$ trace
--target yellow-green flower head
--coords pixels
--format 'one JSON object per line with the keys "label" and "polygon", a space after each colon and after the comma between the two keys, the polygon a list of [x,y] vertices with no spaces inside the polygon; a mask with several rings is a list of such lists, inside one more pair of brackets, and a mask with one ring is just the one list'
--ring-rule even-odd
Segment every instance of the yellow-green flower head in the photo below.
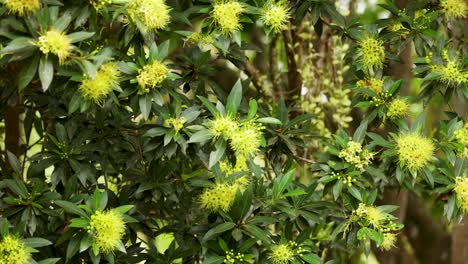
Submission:
{"label": "yellow-green flower head", "polygon": [[460,129],[456,130],[454,133],[454,137],[457,141],[466,146],[468,146],[468,122],[464,124],[464,126]]}
{"label": "yellow-green flower head", "polygon": [[133,21],[139,21],[145,25],[148,30],[156,30],[165,28],[169,24],[170,20],[170,7],[166,4],[165,0],[130,0],[130,1],[127,7],[128,13],[130,17]]}
{"label": "yellow-green flower head", "polygon": [[184,117],[180,117],[178,118],[170,118],[165,121],[165,125],[171,127],[175,130],[176,134],[182,129],[185,122],[185,118]]}
{"label": "yellow-green flower head", "polygon": [[154,88],[159,87],[166,78],[169,71],[167,67],[164,64],[157,60],[156,59],[153,63],[145,65],[144,67],[138,70],[137,80],[140,87],[144,92],[149,92],[150,89]]}
{"label": "yellow-green flower head", "polygon": [[386,218],[385,214],[377,208],[373,206],[368,206],[362,203],[360,203],[358,208],[354,211],[354,215],[358,218],[355,220],[362,220],[366,221],[369,225],[371,225],[376,228],[380,228]]}
{"label": "yellow-green flower head", "polygon": [[228,211],[232,205],[235,199],[237,190],[239,188],[237,184],[230,185],[225,183],[218,183],[213,186],[206,188],[200,197],[201,207],[214,211]]}
{"label": "yellow-green flower head", "polygon": [[467,14],[468,10],[468,5],[466,1],[464,0],[441,0],[440,2],[441,10],[442,8],[442,13],[448,18],[454,18],[452,19],[461,18],[465,18]]}
{"label": "yellow-green flower head", "polygon": [[255,124],[254,122],[244,125],[239,129],[233,132],[229,139],[231,140],[230,144],[232,148],[235,152],[237,158],[248,158],[256,154],[259,150],[261,142],[262,136],[262,132],[263,126]]}
{"label": "yellow-green flower head", "polygon": [[397,149],[400,163],[406,166],[411,170],[419,170],[423,168],[431,160],[434,150],[434,146],[431,140],[427,138],[423,137],[416,133],[407,133],[399,136],[397,140]]}
{"label": "yellow-green flower head", "polygon": [[107,211],[98,211],[92,214],[89,228],[94,238],[95,243],[98,245],[101,252],[108,253],[117,249],[125,232],[125,224],[123,218],[121,214],[113,210]]}
{"label": "yellow-green flower head", "polygon": [[102,65],[95,75],[94,79],[87,79],[83,80],[79,88],[82,96],[86,99],[94,102],[97,104],[102,104],[107,95],[117,86],[119,82],[120,72],[116,64],[112,62],[107,63]]}
{"label": "yellow-green flower head", "polygon": [[51,53],[56,55],[59,59],[59,64],[63,64],[64,62],[71,54],[73,47],[70,39],[65,33],[51,29],[44,34],[40,36],[38,40],[37,45],[41,51],[45,54]]}
{"label": "yellow-green flower head", "polygon": [[112,4],[113,1],[111,0],[90,0],[90,2],[96,10],[98,10],[102,8],[107,5]]}
{"label": "yellow-green flower head", "polygon": [[24,243],[16,237],[10,235],[6,235],[0,242],[0,264],[28,264],[30,259],[31,255],[28,249]]}
{"label": "yellow-green flower head", "polygon": [[283,29],[287,24],[289,20],[290,16],[288,7],[284,4],[274,4],[270,2],[270,3],[266,4],[263,9],[262,12],[261,19],[264,24],[269,27],[274,31],[277,32]]}
{"label": "yellow-green flower head", "polygon": [[281,245],[276,245],[272,246],[271,251],[270,258],[273,264],[287,264],[294,259],[295,253],[293,249],[288,245],[290,244],[279,244]]}
{"label": "yellow-green flower head", "polygon": [[226,251],[226,256],[223,262],[225,263],[232,264],[239,263],[243,263],[245,255],[239,252],[235,253],[234,250],[231,249],[230,251]]}
{"label": "yellow-green flower head", "polygon": [[371,90],[377,94],[378,94],[382,92],[384,83],[383,80],[372,78],[371,79],[365,80],[360,80],[355,84],[359,87],[362,88],[366,88]]}
{"label": "yellow-green flower head", "polygon": [[216,137],[222,136],[226,139],[228,139],[237,129],[238,131],[239,125],[237,121],[236,121],[231,117],[227,115],[221,115],[217,116],[208,122],[208,126],[210,133]]}
{"label": "yellow-green flower head", "polygon": [[441,74],[440,80],[450,85],[459,85],[463,83],[468,83],[468,72],[464,71],[463,70],[460,62],[453,58],[450,58],[447,50],[443,50],[443,57],[446,62],[446,65],[431,65],[431,71],[437,73]]}
{"label": "yellow-green flower head", "polygon": [[409,108],[409,104],[404,100],[397,98],[392,101],[388,107],[387,116],[388,117],[391,119],[398,119],[403,117],[406,116],[407,113]]}
{"label": "yellow-green flower head", "polygon": [[373,157],[373,153],[369,152],[367,149],[363,150],[362,149],[362,145],[359,143],[353,141],[349,141],[347,145],[347,147],[340,151],[339,156],[341,158],[342,158],[347,162],[352,164],[356,167],[362,170],[363,170],[365,166],[369,165]]}
{"label": "yellow-green flower head", "polygon": [[219,27],[222,34],[227,35],[234,33],[241,29],[240,18],[241,13],[245,10],[242,4],[236,1],[224,1],[219,1],[214,4],[212,13],[211,14],[215,22]]}
{"label": "yellow-green flower head", "polygon": [[396,246],[395,245],[397,239],[397,235],[393,233],[384,233],[383,236],[383,240],[381,244],[380,243],[380,248],[387,251],[391,249],[391,248]]}
{"label": "yellow-green flower head", "polygon": [[22,16],[28,13],[33,12],[40,9],[40,1],[38,0],[5,0],[4,3],[9,12],[17,14],[20,16]]}
{"label": "yellow-green flower head", "polygon": [[456,181],[455,185],[454,190],[456,194],[458,204],[460,208],[464,213],[468,212],[468,178],[466,177],[456,177]]}
{"label": "yellow-green flower head", "polygon": [[359,49],[361,53],[361,62],[365,67],[370,68],[374,66],[378,68],[383,68],[383,63],[385,59],[385,51],[383,45],[384,44],[382,40],[377,39],[373,37],[367,37],[361,41]]}

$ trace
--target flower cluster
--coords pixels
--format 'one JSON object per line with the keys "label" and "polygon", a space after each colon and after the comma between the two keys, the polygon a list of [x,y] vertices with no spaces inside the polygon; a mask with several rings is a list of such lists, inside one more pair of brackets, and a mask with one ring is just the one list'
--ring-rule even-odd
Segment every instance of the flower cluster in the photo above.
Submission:
{"label": "flower cluster", "polygon": [[363,170],[365,166],[368,166],[373,158],[373,153],[368,151],[367,149],[362,150],[362,145],[359,143],[353,141],[349,141],[346,148],[340,151],[339,156],[339,157],[344,159],[347,162],[352,164],[357,168],[361,170]]}
{"label": "flower cluster", "polygon": [[285,244],[273,245],[271,249],[270,260],[271,258],[272,263],[277,264],[287,264],[294,260],[294,259],[297,255],[298,257],[302,256],[305,250],[294,241],[289,241],[289,242]]}
{"label": "flower cluster", "polygon": [[128,14],[133,21],[142,23],[149,30],[157,30],[165,28],[169,24],[170,20],[170,12],[171,10],[164,0],[130,0],[127,7]]}
{"label": "flower cluster", "polygon": [[6,235],[0,242],[0,264],[28,264],[30,260],[31,255],[28,249],[24,243],[16,237],[10,235]]}
{"label": "flower cluster", "polygon": [[92,234],[95,242],[99,248],[103,252],[108,253],[117,249],[120,244],[122,239],[125,232],[125,224],[122,215],[114,210],[107,211],[98,211],[93,214],[91,218],[90,224],[88,228]]}
{"label": "flower cluster", "polygon": [[17,15],[22,16],[28,13],[38,10],[40,7],[40,1],[38,0],[5,0],[4,3],[9,12],[19,14]]}
{"label": "flower cluster", "polygon": [[399,160],[400,163],[404,165],[411,170],[419,170],[423,168],[431,159],[434,151],[434,146],[431,140],[427,138],[423,137],[416,133],[408,133],[404,134],[401,134],[396,141]]}
{"label": "flower cluster", "polygon": [[463,127],[460,129],[455,131],[454,134],[454,139],[463,145],[463,151],[460,151],[459,155],[462,157],[468,158],[468,123],[465,123]]}
{"label": "flower cluster", "polygon": [[111,0],[90,0],[90,2],[96,10],[98,10],[102,8],[107,5],[112,4],[113,1]]}
{"label": "flower cluster", "polygon": [[370,68],[374,66],[378,68],[382,68],[385,57],[385,50],[383,46],[383,41],[372,37],[367,37],[360,42],[359,50],[361,53],[361,62],[366,68]]}
{"label": "flower cluster", "polygon": [[114,62],[109,62],[102,65],[98,71],[93,79],[84,79],[79,87],[79,89],[82,95],[85,99],[95,102],[97,104],[102,104],[106,96],[117,86],[119,82],[120,72],[117,66]]}
{"label": "flower cluster", "polygon": [[269,27],[274,31],[277,32],[283,29],[287,24],[290,16],[289,14],[289,10],[287,6],[283,4],[275,4],[270,2],[264,6],[262,12],[261,19],[264,24]]}
{"label": "flower cluster", "polygon": [[387,232],[389,233],[383,233],[383,240],[380,246],[382,249],[387,251],[394,247],[397,240],[397,235],[394,233]]}
{"label": "flower cluster", "polygon": [[259,150],[261,142],[262,135],[261,131],[265,128],[257,123],[251,122],[247,122],[242,124],[241,128],[235,131],[230,137],[230,144],[235,153],[237,158],[247,158],[252,156],[256,154]]}
{"label": "flower cluster", "polygon": [[63,64],[66,59],[70,56],[73,48],[70,39],[65,33],[51,29],[44,34],[40,36],[37,42],[37,45],[41,51],[45,54],[51,53],[56,55],[59,59],[59,64]]}
{"label": "flower cluster", "polygon": [[201,207],[214,211],[228,211],[233,203],[236,197],[236,193],[239,188],[238,184],[216,183],[215,185],[206,188],[200,197]]}
{"label": "flower cluster", "polygon": [[362,88],[366,88],[370,90],[371,90],[378,95],[383,91],[383,87],[384,83],[383,80],[378,79],[374,78],[370,78],[372,79],[363,80],[359,80],[356,84],[357,87]]}
{"label": "flower cluster", "polygon": [[[451,58],[449,55],[447,50],[444,50],[442,56],[445,61],[445,65],[431,65],[431,72],[435,73],[440,74],[441,81],[449,85],[457,86],[468,82],[468,72],[463,71],[462,67],[461,62],[456,59],[458,58]],[[427,59],[429,63],[431,62],[429,56]]]}
{"label": "flower cluster", "polygon": [[185,122],[186,121],[184,117],[181,117],[177,118],[170,118],[166,120],[165,121],[165,125],[171,127],[175,130],[176,134],[182,129]]}
{"label": "flower cluster", "polygon": [[452,19],[461,18],[465,18],[467,15],[468,9],[468,5],[465,0],[441,0],[440,2],[440,6],[443,14],[448,18],[454,18]]}
{"label": "flower cluster", "polygon": [[244,260],[245,255],[239,252],[236,254],[232,249],[230,250],[225,252],[226,254],[226,256],[224,260],[224,263],[233,264],[237,262],[243,262]]}
{"label": "flower cluster", "polygon": [[352,186],[352,183],[357,181],[357,179],[352,177],[352,176],[344,174],[333,172],[331,172],[331,176],[334,178],[343,182],[343,184],[350,186]]}
{"label": "flower cluster", "polygon": [[156,60],[150,64],[145,65],[144,67],[138,70],[137,80],[139,85],[143,92],[147,93],[153,88],[159,87],[166,78],[169,71],[167,67],[164,64],[157,60]]}
{"label": "flower cluster", "polygon": [[236,1],[219,1],[214,4],[212,14],[213,19],[219,27],[222,34],[227,35],[231,34],[241,29],[240,18],[241,13],[245,10],[242,4]]}
{"label": "flower cluster", "polygon": [[394,120],[397,119],[404,117],[407,113],[409,108],[409,105],[405,100],[397,98],[398,99],[395,99],[389,104],[387,113],[387,117]]}
{"label": "flower cluster", "polygon": [[454,190],[456,194],[458,204],[461,210],[462,211],[466,213],[467,211],[468,213],[468,178],[466,177],[456,177],[456,181],[455,183]]}
{"label": "flower cluster", "polygon": [[228,115],[219,115],[214,117],[214,119],[209,121],[208,124],[209,131],[216,137],[220,137],[221,136],[227,139],[236,131],[240,128],[238,122]]}

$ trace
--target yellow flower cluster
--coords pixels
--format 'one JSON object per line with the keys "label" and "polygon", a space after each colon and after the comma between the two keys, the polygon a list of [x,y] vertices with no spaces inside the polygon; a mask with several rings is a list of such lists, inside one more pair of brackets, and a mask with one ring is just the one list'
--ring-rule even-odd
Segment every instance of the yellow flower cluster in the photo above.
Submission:
{"label": "yellow flower cluster", "polygon": [[225,138],[225,139],[229,139],[232,134],[233,133],[239,129],[239,125],[237,121],[236,121],[231,117],[227,115],[218,115],[220,116],[215,116],[215,118],[214,119],[209,121],[208,124],[209,130],[215,137],[219,137],[221,136]]}
{"label": "yellow flower cluster", "polygon": [[51,29],[44,34],[40,36],[38,40],[37,45],[41,51],[45,54],[52,53],[56,55],[59,59],[59,64],[63,64],[64,62],[71,54],[73,47],[70,39],[65,33]]}
{"label": "yellow flower cluster", "polygon": [[22,241],[15,237],[11,235],[6,235],[0,243],[0,264],[28,264],[30,259],[31,255],[27,247]]}
{"label": "yellow flower cluster", "polygon": [[94,79],[84,79],[79,87],[79,89],[82,95],[85,99],[95,102],[97,104],[102,104],[106,96],[117,86],[119,82],[120,72],[117,66],[114,62],[109,62],[102,65],[99,70],[98,70]]}
{"label": "yellow flower cluster", "polygon": [[227,1],[221,0],[214,4],[212,14],[213,19],[219,27],[222,34],[227,35],[231,34],[241,29],[240,18],[241,13],[245,10],[242,4],[236,1]]}
{"label": "yellow flower cluster", "polygon": [[127,10],[130,17],[134,22],[138,21],[144,24],[148,30],[156,30],[165,28],[169,24],[170,20],[170,10],[171,10],[164,0],[130,0],[127,7]]}
{"label": "yellow flower cluster", "polygon": [[454,190],[456,194],[458,204],[460,208],[464,213],[468,212],[468,178],[466,177],[456,177],[456,181],[455,185]]}
{"label": "yellow flower cluster", "polygon": [[365,67],[370,68],[374,66],[378,68],[383,68],[383,63],[385,59],[385,50],[383,46],[383,41],[372,37],[367,37],[361,41],[359,49],[361,53],[361,62]]}
{"label": "yellow flower cluster", "polygon": [[199,43],[202,45],[206,46],[212,44],[213,44],[214,40],[213,39],[210,35],[202,34],[204,33],[194,32],[186,38],[186,41],[190,43],[195,44]]}
{"label": "yellow flower cluster", "polygon": [[236,157],[241,158],[246,158],[250,157],[254,155],[258,152],[260,147],[262,134],[261,132],[264,127],[253,122],[243,123],[241,128],[235,131],[230,137],[230,144],[233,150],[235,151]]}
{"label": "yellow flower cluster", "polygon": [[139,85],[143,92],[147,93],[153,88],[159,87],[166,78],[169,71],[167,67],[164,64],[157,60],[156,59],[153,63],[145,65],[143,68],[138,70],[137,80]]}
{"label": "yellow flower cluster", "polygon": [[448,54],[448,50],[443,50],[443,57],[446,62],[446,65],[431,65],[431,71],[437,73],[441,75],[440,79],[449,85],[460,85],[468,82],[468,72],[464,71],[463,70],[460,62],[455,59],[451,59]]}
{"label": "yellow flower cluster", "polygon": [[288,7],[284,4],[276,4],[270,3],[266,5],[265,6],[262,11],[261,19],[264,24],[269,27],[274,31],[277,32],[282,30],[287,24],[290,17]]}
{"label": "yellow flower cluster", "polygon": [[443,14],[448,18],[454,18],[452,19],[461,18],[465,18],[467,15],[468,9],[468,5],[466,1],[464,0],[441,0],[440,2],[440,6]]}
{"label": "yellow flower cluster", "polygon": [[303,253],[305,250],[301,247],[294,241],[290,241],[286,244],[272,245],[271,251],[270,258],[273,264],[287,264],[294,260],[295,256],[301,257]]}
{"label": "yellow flower cluster", "polygon": [[38,0],[5,0],[4,3],[9,12],[19,14],[17,15],[22,16],[28,13],[38,10],[40,7],[40,1]]}
{"label": "yellow flower cluster", "polygon": [[468,158],[468,123],[465,123],[463,127],[463,128],[460,129],[455,131],[454,134],[454,138],[460,143],[464,145],[464,150],[459,153],[460,158],[461,157]]}
{"label": "yellow flower cluster", "polygon": [[102,8],[107,5],[112,4],[113,1],[111,0],[90,0],[90,2],[96,10],[98,10]]}
{"label": "yellow flower cluster", "polygon": [[331,172],[331,176],[334,178],[343,182],[343,184],[350,186],[352,186],[352,183],[357,181],[357,179],[352,177],[352,176],[344,174],[333,172]]}
{"label": "yellow flower cluster", "polygon": [[378,95],[379,94],[382,92],[384,83],[383,80],[376,79],[374,78],[370,78],[372,79],[364,80],[360,80],[356,83],[357,87],[370,89],[371,90]]}
{"label": "yellow flower cluster", "polygon": [[233,203],[235,199],[237,190],[240,188],[237,184],[217,183],[214,186],[208,187],[203,192],[200,197],[201,207],[214,211],[228,211]]}
{"label": "yellow flower cluster", "polygon": [[113,210],[107,211],[98,211],[93,214],[91,218],[89,229],[92,234],[94,238],[95,243],[99,246],[100,251],[107,253],[114,251],[118,247],[125,232],[125,224],[121,214]]}
{"label": "yellow flower cluster", "polygon": [[383,236],[383,240],[381,244],[380,243],[380,248],[387,251],[389,250],[393,247],[395,247],[395,244],[397,240],[397,235],[394,233],[390,233],[384,233]]}
{"label": "yellow flower cluster", "polygon": [[373,206],[366,206],[365,204],[361,203],[360,202],[358,209],[354,210],[353,212],[356,217],[357,215],[357,219],[364,220],[369,223],[373,227],[378,229],[382,227],[383,223],[386,219],[386,215],[377,208]]}
{"label": "yellow flower cluster", "polygon": [[397,98],[392,101],[388,107],[387,116],[388,117],[393,120],[401,118],[405,116],[406,116],[407,113],[409,108],[409,104],[404,100]]}
{"label": "yellow flower cluster", "polygon": [[434,150],[434,146],[431,140],[427,138],[423,137],[416,133],[407,133],[405,134],[400,134],[396,142],[397,144],[397,149],[399,157],[400,162],[411,170],[419,170],[423,168],[431,160]]}
{"label": "yellow flower cluster", "polygon": [[365,166],[368,166],[373,158],[373,153],[370,152],[366,149],[362,150],[362,145],[359,143],[353,141],[349,141],[346,148],[340,151],[339,156],[339,157],[344,159],[347,162],[352,164],[357,168],[361,170],[363,170]]}
{"label": "yellow flower cluster", "polygon": [[224,263],[232,264],[237,263],[242,263],[244,260],[245,255],[239,252],[237,254],[231,249],[230,251],[226,251],[226,256],[224,260]]}
{"label": "yellow flower cluster", "polygon": [[183,124],[185,123],[185,119],[184,117],[180,117],[178,118],[170,118],[165,121],[165,125],[168,126],[172,127],[175,130],[176,134],[183,128]]}

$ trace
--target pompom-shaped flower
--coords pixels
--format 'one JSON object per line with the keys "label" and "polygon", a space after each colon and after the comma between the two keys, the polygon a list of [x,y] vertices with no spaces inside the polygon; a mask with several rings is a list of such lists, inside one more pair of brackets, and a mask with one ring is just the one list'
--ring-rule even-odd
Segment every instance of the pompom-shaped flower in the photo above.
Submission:
{"label": "pompom-shaped flower", "polygon": [[[435,73],[440,75],[440,80],[448,85],[457,86],[468,82],[468,72],[464,71],[462,64],[458,59],[456,55],[449,54],[448,50],[444,50],[442,56],[445,63],[444,65],[432,64],[431,67],[431,72]],[[432,63],[430,57],[427,58],[428,63]]]}
{"label": "pompom-shaped flower", "polygon": [[411,170],[419,170],[423,168],[431,159],[434,151],[434,146],[431,140],[421,136],[416,133],[401,134],[397,140],[397,149],[400,163],[406,166]]}
{"label": "pompom-shaped flower", "polygon": [[226,1],[222,0],[214,4],[213,10],[211,14],[215,22],[219,27],[222,34],[227,35],[231,34],[241,29],[240,19],[240,15],[244,10],[242,4],[236,1]]}
{"label": "pompom-shaped flower", "polygon": [[378,95],[378,94],[382,92],[384,83],[383,80],[376,79],[374,78],[370,78],[372,79],[364,80],[360,80],[356,83],[357,87],[370,89],[371,90]]}
{"label": "pompom-shaped flower", "polygon": [[235,151],[236,157],[241,158],[246,158],[250,157],[258,152],[260,147],[262,136],[262,132],[263,126],[256,124],[252,122],[247,123],[249,124],[244,124],[241,128],[233,132],[230,138],[231,142],[230,143],[233,150]]}
{"label": "pompom-shaped flower", "polygon": [[462,211],[466,213],[467,211],[468,213],[468,178],[466,177],[456,177],[456,180],[454,190],[456,194],[458,204],[461,210]]}
{"label": "pompom-shaped flower", "polygon": [[62,64],[71,54],[73,47],[70,39],[65,33],[51,29],[44,34],[40,36],[38,40],[37,45],[41,51],[45,54],[52,53],[56,55],[59,59],[59,63]]}
{"label": "pompom-shaped flower", "polygon": [[377,208],[373,206],[368,206],[362,203],[360,203],[358,208],[353,212],[353,216],[356,222],[357,221],[364,221],[375,228],[380,228],[386,219],[386,217],[384,213]]}
{"label": "pompom-shaped flower", "polygon": [[222,136],[226,139],[230,138],[235,131],[238,130],[239,126],[238,122],[229,116],[225,115],[216,116],[214,119],[209,121],[208,123],[209,131],[216,137]]}
{"label": "pompom-shaped flower", "polygon": [[440,0],[440,4],[442,11],[447,18],[454,18],[452,19],[461,18],[465,18],[467,14],[468,10],[468,5],[465,0]]}
{"label": "pompom-shaped flower", "polygon": [[293,249],[287,244],[279,244],[281,245],[276,245],[272,246],[271,251],[270,258],[273,264],[287,264],[294,259],[295,253]]}
{"label": "pompom-shaped flower", "polygon": [[200,197],[201,207],[214,211],[228,211],[233,203],[235,199],[237,190],[239,188],[237,184],[230,185],[225,183],[218,183],[213,186],[206,188]]}
{"label": "pompom-shaped flower", "polygon": [[454,137],[457,141],[466,146],[468,146],[468,122],[464,124],[464,126],[460,129],[455,131],[454,133]]}
{"label": "pompom-shaped flower", "polygon": [[361,62],[365,67],[370,68],[374,66],[378,68],[383,68],[383,63],[385,59],[385,51],[383,45],[383,41],[380,40],[373,37],[367,37],[361,41],[359,49],[361,53]]}
{"label": "pompom-shaped flower", "polygon": [[166,4],[165,0],[130,0],[130,1],[127,7],[128,14],[133,21],[142,23],[149,30],[155,30],[162,29],[166,27],[170,21],[170,8]]}
{"label": "pompom-shaped flower", "polygon": [[31,255],[27,247],[22,241],[15,237],[11,235],[7,235],[0,241],[0,264],[28,264],[30,259]]}
{"label": "pompom-shaped flower", "polygon": [[263,9],[262,12],[261,19],[264,24],[269,27],[274,31],[277,32],[283,29],[287,24],[290,16],[289,13],[288,7],[284,4],[274,4],[270,2],[270,3],[266,4]]}
{"label": "pompom-shaped flower", "polygon": [[4,3],[9,12],[19,14],[17,15],[22,16],[30,12],[37,11],[40,7],[40,1],[38,0],[5,0]]}
{"label": "pompom-shaped flower", "polygon": [[113,210],[107,211],[98,211],[93,214],[90,222],[89,229],[93,236],[96,244],[99,246],[100,251],[108,253],[118,248],[125,232],[125,224],[123,218],[121,214]]}
{"label": "pompom-shaped flower", "polygon": [[387,251],[393,247],[395,247],[395,245],[397,238],[396,234],[392,233],[384,233],[383,236],[383,240],[381,244],[380,243],[380,248]]}
{"label": "pompom-shaped flower", "polygon": [[144,67],[138,70],[138,74],[137,79],[139,85],[142,90],[147,93],[152,88],[159,87],[166,78],[169,71],[167,67],[164,64],[157,60],[156,59],[153,63],[145,65]]}
{"label": "pompom-shaped flower", "polygon": [[101,66],[96,75],[93,79],[87,79],[83,80],[79,88],[82,95],[85,99],[92,101],[98,104],[102,104],[102,103],[105,98],[109,93],[113,89],[118,85],[118,81],[120,74],[116,64],[112,62],[110,62]]}
{"label": "pompom-shaped flower", "polygon": [[403,117],[407,114],[409,106],[409,105],[405,100],[399,99],[394,99],[390,104],[388,107],[387,116],[388,117],[391,119],[398,119]]}

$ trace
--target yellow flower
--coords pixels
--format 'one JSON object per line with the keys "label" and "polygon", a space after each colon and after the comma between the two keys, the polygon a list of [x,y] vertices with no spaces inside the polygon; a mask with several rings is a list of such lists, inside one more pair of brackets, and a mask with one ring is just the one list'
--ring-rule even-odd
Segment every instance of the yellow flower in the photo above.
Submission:
{"label": "yellow flower", "polygon": [[452,19],[461,18],[465,18],[468,10],[468,5],[465,0],[440,0],[440,4],[442,11],[447,18],[454,18]]}
{"label": "yellow flower", "polygon": [[271,251],[270,257],[272,261],[273,264],[287,264],[294,259],[295,253],[293,249],[287,244],[279,244],[281,245],[276,245],[272,246]]}
{"label": "yellow flower", "polygon": [[213,211],[228,211],[233,203],[235,199],[237,190],[239,188],[237,184],[233,184],[231,185],[223,183],[218,183],[213,186],[206,188],[200,197],[201,206],[204,208],[209,209]]}
{"label": "yellow flower", "polygon": [[0,243],[0,264],[28,264],[30,259],[31,255],[27,247],[22,241],[15,237],[11,235],[6,235]]}
{"label": "yellow flower", "polygon": [[245,255],[239,252],[235,253],[233,249],[230,250],[225,252],[226,254],[226,256],[224,260],[224,263],[232,264],[239,263],[243,263]]}
{"label": "yellow flower", "polygon": [[434,150],[434,146],[431,140],[421,136],[416,133],[401,134],[397,140],[397,149],[400,163],[406,166],[411,170],[419,170],[423,168],[431,160]]}
{"label": "yellow flower", "polygon": [[281,30],[285,27],[288,22],[290,16],[289,13],[288,7],[284,4],[282,4],[276,5],[270,2],[271,3],[266,4],[262,11],[261,19],[266,26],[270,27],[273,31],[277,32]]}
{"label": "yellow flower", "polygon": [[135,22],[137,21],[143,23],[148,30],[156,30],[165,28],[169,24],[170,20],[170,10],[171,10],[164,0],[130,0],[130,1],[127,7],[128,13],[131,19]]}
{"label": "yellow flower", "polygon": [[248,158],[256,154],[259,150],[261,142],[262,136],[262,132],[263,126],[256,124],[252,122],[248,122],[250,123],[245,124],[239,129],[233,132],[230,138],[230,144],[235,153],[237,158]]}
{"label": "yellow flower", "polygon": [[456,194],[458,204],[461,210],[462,211],[466,213],[467,211],[468,213],[468,178],[466,177],[456,177],[456,180],[454,190]]}
{"label": "yellow flower", "polygon": [[59,57],[59,64],[63,64],[66,59],[70,56],[73,48],[70,38],[64,33],[52,29],[47,31],[44,35],[40,36],[38,40],[37,45],[41,51],[45,54],[52,53]]}
{"label": "yellow flower", "polygon": [[98,10],[109,4],[112,4],[113,1],[111,0],[90,0],[90,2],[96,10]]}
{"label": "yellow flower", "polygon": [[79,88],[82,95],[85,99],[95,102],[97,104],[102,104],[105,98],[109,93],[113,89],[118,85],[118,81],[120,74],[116,64],[112,62],[110,62],[101,66],[96,75],[93,79],[87,79],[83,80]]}
{"label": "yellow flower", "polygon": [[165,121],[165,125],[168,126],[170,126],[175,130],[176,134],[183,128],[183,124],[185,123],[185,118],[183,117],[179,117],[181,118],[170,118]]}
{"label": "yellow flower", "polygon": [[363,150],[362,149],[362,145],[359,143],[353,141],[349,141],[346,148],[340,151],[339,156],[339,157],[344,159],[347,162],[352,164],[361,170],[363,170],[365,166],[369,165],[373,157],[373,153],[369,152],[367,149]]}
{"label": "yellow flower", "polygon": [[388,107],[387,116],[391,119],[396,119],[404,117],[407,114],[409,106],[407,102],[405,100],[399,99],[394,99],[390,104]]}
{"label": "yellow flower", "polygon": [[373,206],[366,206],[365,204],[361,203],[360,202],[358,209],[354,210],[354,214],[357,218],[357,220],[364,220],[377,229],[381,227],[383,223],[386,218],[385,214],[377,208]]}
{"label": "yellow flower", "polygon": [[378,95],[378,94],[382,92],[384,82],[381,80],[373,78],[366,80],[359,80],[356,84],[358,87],[362,88],[366,88],[371,90]]}
{"label": "yellow flower", "polygon": [[105,212],[99,211],[95,212],[91,217],[90,225],[89,228],[94,238],[95,243],[98,245],[101,252],[108,253],[118,248],[119,244],[121,244],[121,240],[125,232],[125,224],[121,214],[113,210],[103,211]]}
{"label": "yellow flower", "polygon": [[454,133],[454,137],[457,141],[466,146],[468,146],[468,122],[464,124],[464,126],[460,129],[456,130]]}
{"label": "yellow flower", "polygon": [[240,19],[240,15],[244,10],[243,6],[239,2],[235,1],[219,1],[214,4],[212,14],[211,14],[214,20],[220,28],[221,34],[227,35],[231,34],[241,29]]}
{"label": "yellow flower", "polygon": [[147,93],[152,88],[159,87],[166,78],[169,71],[166,66],[156,59],[153,63],[145,65],[143,68],[138,70],[138,74],[137,79],[139,85],[142,90]]}
{"label": "yellow flower", "polygon": [[378,68],[383,68],[383,63],[385,59],[385,51],[383,45],[383,41],[377,39],[372,37],[366,37],[360,44],[359,50],[361,53],[361,62],[365,67],[370,68],[374,66]]}
{"label": "yellow flower", "polygon": [[234,120],[229,116],[223,116],[219,115],[214,118],[214,119],[209,121],[208,124],[209,129],[210,133],[214,135],[216,137],[222,136],[226,139],[228,139],[237,129],[238,131],[239,126],[238,122]]}
{"label": "yellow flower", "polygon": [[397,238],[396,234],[392,233],[384,233],[383,236],[383,240],[381,244],[380,243],[380,248],[387,251],[393,247],[395,247],[395,245]]}
{"label": "yellow flower", "polygon": [[4,3],[9,12],[19,14],[17,15],[22,16],[27,13],[35,11],[39,9],[40,7],[40,1],[38,0],[5,0]]}
{"label": "yellow flower", "polygon": [[[449,85],[459,85],[463,83],[468,83],[468,72],[463,71],[462,67],[461,62],[457,61],[456,58],[450,58],[447,50],[443,50],[443,58],[446,62],[446,65],[431,65],[431,72],[440,74],[440,79],[444,82]],[[428,62],[431,62],[430,58],[427,58]]]}

